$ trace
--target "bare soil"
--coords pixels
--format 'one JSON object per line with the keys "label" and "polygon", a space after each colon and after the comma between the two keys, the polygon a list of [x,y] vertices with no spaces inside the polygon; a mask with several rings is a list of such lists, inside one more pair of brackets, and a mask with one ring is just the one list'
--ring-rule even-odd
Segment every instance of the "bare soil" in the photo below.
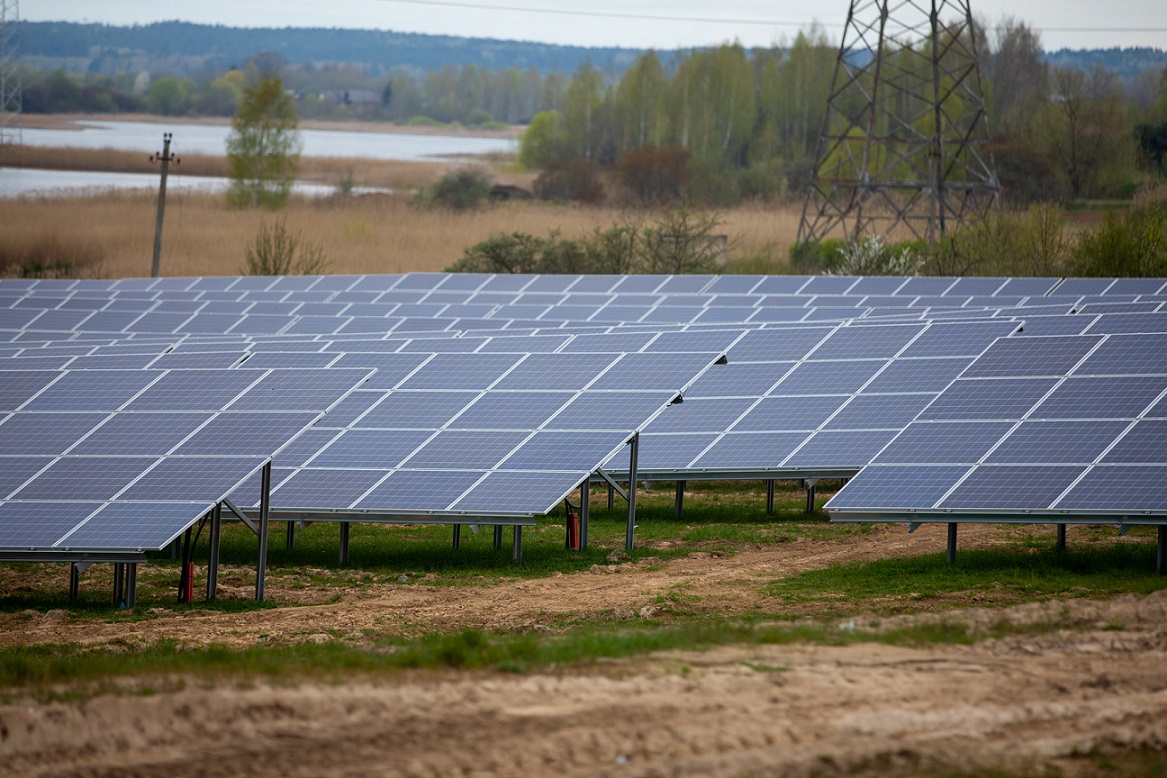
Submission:
{"label": "bare soil", "polygon": [[[928,775],[989,771],[995,775],[1165,775],[1167,770],[1167,603],[1166,591],[1145,597],[1029,603],[1003,608],[960,608],[888,618],[855,617],[855,628],[883,629],[940,620],[982,627],[1004,623],[1047,627],[966,646],[898,647],[874,643],[850,645],[728,646],[707,652],[675,652],[532,673],[419,672],[347,679],[342,683],[296,680],[285,683],[213,683],[198,679],[145,679],[137,693],[106,694],[82,701],[42,703],[23,700],[0,705],[0,775],[169,776],[256,775],[260,776],[715,775]],[[60,614],[5,614],[0,639],[6,645],[72,641],[111,649],[170,637],[186,645],[247,645],[340,639],[361,642],[378,635],[461,629],[550,630],[576,619],[664,617],[658,598],[682,584],[712,613],[765,612],[790,616],[760,593],[762,583],[835,562],[937,551],[943,544],[943,528],[926,526],[912,536],[897,527],[831,541],[799,540],[728,556],[702,552],[662,564],[649,561],[600,566],[586,573],[450,588],[426,580],[346,589],[337,602],[239,614],[166,615],[135,623],[76,622]],[[992,546],[1006,537],[996,527],[962,527],[961,549]],[[273,580],[268,590],[276,600],[289,595]]]}

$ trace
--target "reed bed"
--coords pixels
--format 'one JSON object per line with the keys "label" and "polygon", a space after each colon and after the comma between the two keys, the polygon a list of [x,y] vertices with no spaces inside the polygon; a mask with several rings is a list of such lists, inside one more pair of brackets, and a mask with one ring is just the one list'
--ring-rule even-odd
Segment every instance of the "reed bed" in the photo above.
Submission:
{"label": "reed bed", "polygon": [[[567,239],[638,216],[628,211],[526,201],[503,203],[470,213],[422,210],[410,204],[408,195],[313,198],[294,197],[282,212],[229,209],[221,196],[176,192],[168,196],[161,267],[163,276],[237,275],[244,262],[246,246],[252,243],[262,224],[283,217],[289,229],[323,248],[330,273],[393,273],[442,270],[460,257],[464,249],[493,235],[517,230],[543,236],[556,229]],[[146,192],[108,192],[95,196],[0,199],[0,223],[6,224],[0,257],[23,256],[52,244],[73,255],[89,255],[85,247],[100,247],[100,267],[78,268],[77,276],[129,277],[149,275],[153,243],[156,195]],[[731,237],[731,263],[750,273],[780,271],[798,226],[797,206],[772,207],[749,206],[725,211],[723,231]]]}

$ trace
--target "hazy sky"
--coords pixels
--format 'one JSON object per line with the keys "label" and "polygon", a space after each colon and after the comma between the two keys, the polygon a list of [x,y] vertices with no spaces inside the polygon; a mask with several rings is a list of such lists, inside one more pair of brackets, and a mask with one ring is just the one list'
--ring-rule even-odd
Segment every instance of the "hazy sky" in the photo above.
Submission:
{"label": "hazy sky", "polygon": [[[781,42],[812,22],[819,21],[836,40],[850,4],[836,0],[803,0],[799,2],[762,2],[758,0],[668,0],[592,0],[586,3],[566,3],[555,0],[280,0],[197,0],[185,3],[147,2],[143,0],[25,0],[20,9],[22,18],[32,21],[56,20],[130,24],[178,19],[186,21],[233,26],[274,26],[371,28],[410,32],[542,41],[570,45],[672,48],[709,45],[736,39],[749,46]],[[1004,0],[972,1],[976,16],[995,24],[1008,12],[1040,30],[1046,49],[1145,46],[1167,48],[1167,11],[1162,0],[1039,0],[1021,3]]]}

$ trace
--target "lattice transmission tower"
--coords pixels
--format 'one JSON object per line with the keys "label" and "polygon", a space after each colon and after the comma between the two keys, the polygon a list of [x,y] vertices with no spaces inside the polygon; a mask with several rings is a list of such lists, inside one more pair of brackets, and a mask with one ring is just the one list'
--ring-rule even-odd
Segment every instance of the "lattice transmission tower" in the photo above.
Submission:
{"label": "lattice transmission tower", "polygon": [[800,221],[799,241],[818,240],[832,236],[856,239],[864,234],[933,240],[954,225],[979,216],[999,205],[999,185],[988,148],[988,126],[977,56],[977,39],[968,2],[937,2],[852,0],[836,63],[832,85],[817,148],[815,169]]}
{"label": "lattice transmission tower", "polygon": [[0,0],[0,145],[8,143],[20,144],[22,140],[21,111],[22,107],[21,86],[21,76],[18,57],[18,35],[19,13],[18,0]]}

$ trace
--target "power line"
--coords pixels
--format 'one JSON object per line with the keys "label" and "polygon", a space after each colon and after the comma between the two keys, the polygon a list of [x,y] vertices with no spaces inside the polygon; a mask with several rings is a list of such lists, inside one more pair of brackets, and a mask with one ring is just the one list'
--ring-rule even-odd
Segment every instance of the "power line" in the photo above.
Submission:
{"label": "power line", "polygon": [[[426,6],[562,16],[652,21],[802,28],[814,24],[820,27],[842,29],[845,25],[841,23],[832,23],[783,20],[716,17],[702,17],[612,12],[545,8],[463,2],[452,0],[377,0],[378,2]],[[1158,33],[1167,32],[1167,27],[1070,27],[1062,26],[1056,27],[1031,25],[1040,32],[1063,33]],[[995,30],[1001,27],[990,27]]]}

